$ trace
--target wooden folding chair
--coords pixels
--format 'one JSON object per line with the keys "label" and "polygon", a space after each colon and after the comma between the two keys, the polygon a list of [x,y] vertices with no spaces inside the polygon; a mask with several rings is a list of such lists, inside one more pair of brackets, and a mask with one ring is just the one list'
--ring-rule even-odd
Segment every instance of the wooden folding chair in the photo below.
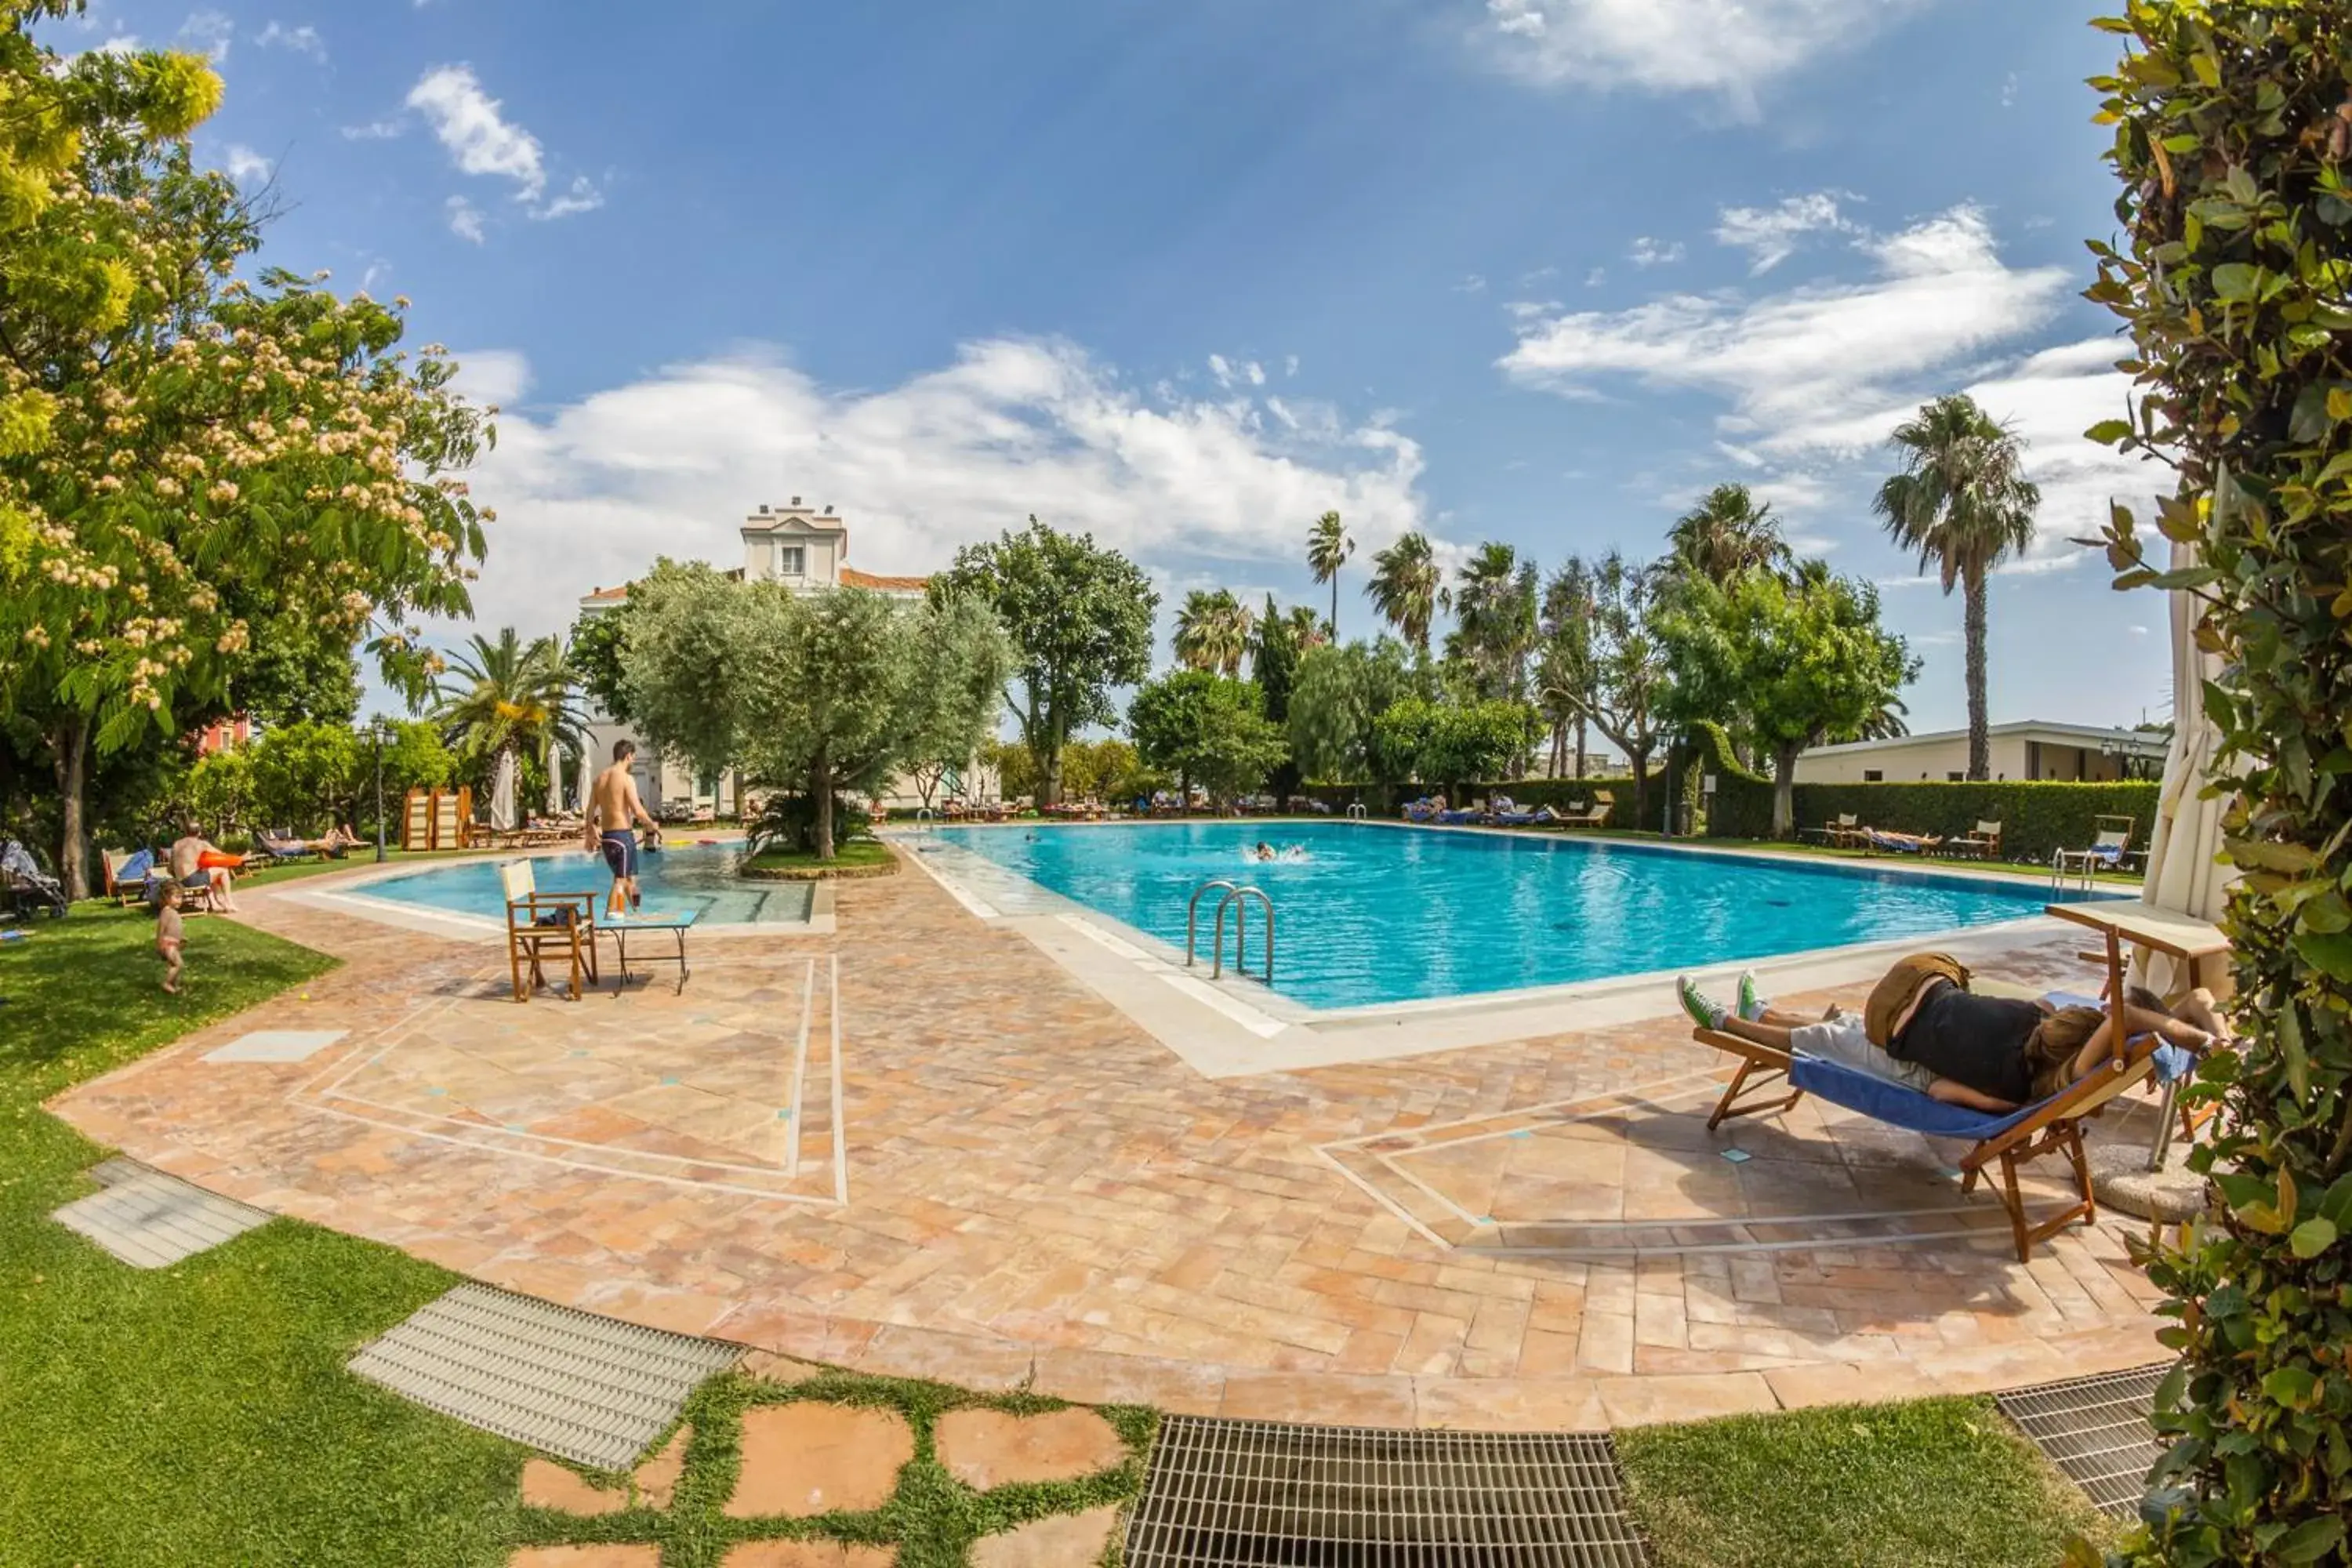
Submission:
{"label": "wooden folding chair", "polygon": [[569,968],[569,999],[577,1001],[583,994],[583,975],[593,984],[597,979],[593,893],[541,893],[536,889],[532,864],[525,859],[504,863],[498,868],[506,905],[508,945],[514,1000],[527,1003],[533,990],[545,985],[544,962],[551,953],[560,953]]}

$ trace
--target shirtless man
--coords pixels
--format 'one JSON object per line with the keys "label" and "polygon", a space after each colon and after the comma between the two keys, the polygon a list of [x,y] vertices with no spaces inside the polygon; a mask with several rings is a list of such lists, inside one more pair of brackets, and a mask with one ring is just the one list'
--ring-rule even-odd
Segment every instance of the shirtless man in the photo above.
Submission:
{"label": "shirtless man", "polygon": [[625,738],[614,742],[612,764],[596,777],[591,789],[584,829],[585,845],[592,852],[601,849],[614,879],[605,914],[609,920],[622,918],[625,898],[629,910],[638,908],[640,897],[636,879],[639,847],[635,827],[640,823],[651,832],[658,829],[654,818],[645,810],[628,764],[635,750],[635,742]]}
{"label": "shirtless man", "polygon": [[173,880],[188,891],[208,892],[215,896],[220,912],[237,913],[232,900],[233,876],[226,868],[205,868],[201,858],[207,853],[220,853],[201,835],[195,823],[187,822],[183,836],[173,843],[169,850],[169,868]]}

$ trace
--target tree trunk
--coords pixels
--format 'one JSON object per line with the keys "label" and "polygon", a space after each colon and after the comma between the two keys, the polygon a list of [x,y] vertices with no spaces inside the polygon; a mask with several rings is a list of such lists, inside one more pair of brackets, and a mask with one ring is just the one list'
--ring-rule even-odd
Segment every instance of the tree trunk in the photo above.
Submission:
{"label": "tree trunk", "polygon": [[814,821],[813,848],[818,860],[830,860],[835,858],[834,829],[834,792],[832,773],[824,748],[820,748],[812,764],[810,785],[814,795]]}
{"label": "tree trunk", "polygon": [[1053,743],[1039,759],[1039,806],[1043,808],[1060,804],[1062,786],[1062,751],[1059,743]]}
{"label": "tree trunk", "polygon": [[60,798],[60,830],[58,860],[60,879],[69,900],[78,900],[89,897],[85,814],[88,774],[89,729],[87,718],[77,715],[65,721],[60,730],[51,737]]}
{"label": "tree trunk", "polygon": [[1331,579],[1331,609],[1329,626],[1329,631],[1332,646],[1338,647],[1339,641],[1337,627],[1337,609],[1339,591],[1336,570]]}
{"label": "tree trunk", "polygon": [[1633,797],[1629,826],[1636,829],[1645,826],[1648,821],[1646,810],[1649,781],[1648,764],[1649,750],[1645,747],[1638,752],[1627,745],[1628,761],[1633,775]]}
{"label": "tree trunk", "polygon": [[1773,798],[1770,832],[1773,839],[1793,838],[1793,787],[1795,768],[1801,746],[1784,745],[1776,749]]}
{"label": "tree trunk", "polygon": [[1969,736],[1968,779],[1982,783],[1990,778],[1990,749],[1987,703],[1986,641],[1987,637],[1987,586],[1983,571],[1979,567],[1966,573],[1964,587],[1965,606],[1964,616]]}
{"label": "tree trunk", "polygon": [[1580,781],[1588,775],[1588,721],[1580,715],[1576,723],[1575,757],[1575,777]]}

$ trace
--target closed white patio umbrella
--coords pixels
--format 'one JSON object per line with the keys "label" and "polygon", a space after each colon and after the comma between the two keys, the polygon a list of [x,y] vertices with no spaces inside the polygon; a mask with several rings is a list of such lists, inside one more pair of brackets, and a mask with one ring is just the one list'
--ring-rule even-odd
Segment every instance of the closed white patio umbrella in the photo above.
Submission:
{"label": "closed white patio umbrella", "polygon": [[494,777],[488,811],[491,827],[499,831],[509,831],[517,826],[517,798],[518,770],[514,752],[510,750],[500,752]]}
{"label": "closed white patio umbrella", "polygon": [[[2207,719],[2202,703],[2203,684],[2220,674],[2220,661],[2197,647],[2193,635],[2198,615],[2196,600],[2185,592],[2170,594],[2174,700],[2174,726],[2151,840],[2142,899],[2147,905],[2210,922],[2219,921],[2239,872],[2216,861],[2221,848],[2222,799],[2202,797],[2219,744],[2218,732]],[[2170,957],[2143,952],[2134,965],[2151,990],[2165,995],[2188,980]],[[2171,557],[2175,571],[2195,563],[2194,547],[2175,543]]]}

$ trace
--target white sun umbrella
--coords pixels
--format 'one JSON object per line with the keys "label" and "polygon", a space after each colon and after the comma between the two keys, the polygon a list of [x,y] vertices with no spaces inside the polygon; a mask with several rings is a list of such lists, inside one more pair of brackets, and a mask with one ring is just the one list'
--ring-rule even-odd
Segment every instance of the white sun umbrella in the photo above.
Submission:
{"label": "white sun umbrella", "polygon": [[[2199,613],[2192,595],[2177,591],[2170,595],[2174,699],[2174,724],[2150,846],[2142,898],[2147,905],[2207,921],[2219,921],[2239,872],[2220,863],[2223,800],[2202,795],[2219,747],[2219,734],[2206,716],[2202,701],[2203,683],[2219,676],[2220,660],[2198,647],[2193,634]],[[2143,952],[2137,966],[2149,988],[2165,995],[2188,978],[2166,955]],[[2175,571],[2195,563],[2194,547],[2175,543],[2171,559]]]}
{"label": "white sun umbrella", "polygon": [[551,742],[546,748],[545,758],[548,790],[546,808],[550,816],[559,815],[563,808],[562,781],[564,758],[562,749]]}
{"label": "white sun umbrella", "polygon": [[509,831],[517,826],[517,767],[514,752],[509,750],[500,752],[493,781],[489,808],[490,826],[497,831]]}

